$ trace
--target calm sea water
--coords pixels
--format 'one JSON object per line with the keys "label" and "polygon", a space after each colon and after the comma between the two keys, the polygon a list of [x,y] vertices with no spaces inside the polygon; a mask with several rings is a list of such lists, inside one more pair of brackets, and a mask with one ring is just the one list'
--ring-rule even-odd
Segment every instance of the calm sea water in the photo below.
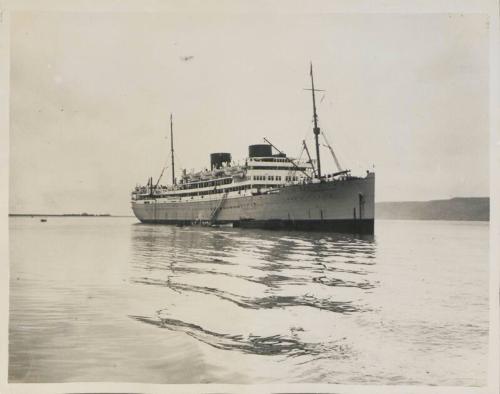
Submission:
{"label": "calm sea water", "polygon": [[225,228],[175,227],[137,224],[134,218],[49,218],[46,224],[35,218],[10,218],[10,295],[9,382],[49,382],[104,381],[164,383],[316,383],[462,385],[471,386],[486,385],[488,316],[488,223],[474,222],[377,221],[375,238],[324,233],[278,232]]}

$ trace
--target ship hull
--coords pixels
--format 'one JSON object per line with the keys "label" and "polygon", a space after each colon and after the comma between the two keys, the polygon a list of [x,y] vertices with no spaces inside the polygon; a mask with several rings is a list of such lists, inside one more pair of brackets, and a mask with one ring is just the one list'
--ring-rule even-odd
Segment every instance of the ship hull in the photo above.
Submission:
{"label": "ship hull", "polygon": [[283,187],[272,193],[242,196],[230,196],[221,205],[214,219],[213,214],[220,202],[220,198],[194,201],[164,202],[157,200],[132,202],[133,212],[140,221],[145,223],[186,225],[196,223],[208,223],[215,224],[232,223],[234,227],[273,229],[290,229],[310,231],[325,231],[366,234],[374,234],[374,195],[375,175],[371,173],[364,178],[352,178],[340,181],[306,184]]}

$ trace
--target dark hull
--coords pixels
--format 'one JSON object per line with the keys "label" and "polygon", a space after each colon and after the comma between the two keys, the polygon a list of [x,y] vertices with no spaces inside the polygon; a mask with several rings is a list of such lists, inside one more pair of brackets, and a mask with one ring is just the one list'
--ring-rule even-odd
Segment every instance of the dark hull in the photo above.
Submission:
{"label": "dark hull", "polygon": [[245,228],[255,228],[275,230],[280,230],[284,229],[293,230],[316,231],[324,231],[344,233],[373,234],[374,232],[374,219],[338,219],[336,220],[269,220],[247,221],[240,221],[238,226]]}
{"label": "dark hull", "polygon": [[[374,219],[340,219],[338,220],[249,220],[243,220],[226,222],[222,221],[217,221],[214,225],[230,223],[235,227],[274,230],[290,230],[313,231],[320,231],[344,233],[363,234],[374,234]],[[193,222],[184,220],[164,220],[160,219],[154,220],[143,220],[140,222],[148,224],[162,224],[184,226],[193,224]]]}

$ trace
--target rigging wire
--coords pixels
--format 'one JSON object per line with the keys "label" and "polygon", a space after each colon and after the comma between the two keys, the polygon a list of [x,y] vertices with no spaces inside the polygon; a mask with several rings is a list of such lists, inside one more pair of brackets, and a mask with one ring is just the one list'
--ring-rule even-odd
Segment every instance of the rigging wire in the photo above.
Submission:
{"label": "rigging wire", "polygon": [[[344,170],[343,169],[337,155],[333,149],[328,139],[325,131],[323,126],[321,131],[321,135],[322,135],[325,142],[325,144],[321,144],[325,147],[328,148],[339,172]],[[323,103],[323,102],[326,97],[326,92],[325,92],[322,97],[319,104]],[[328,102],[331,104],[330,100]]]}
{"label": "rigging wire", "polygon": [[167,167],[168,166],[164,166],[156,183],[154,187],[155,190],[157,188],[162,177],[164,172]]}
{"label": "rigging wire", "polygon": [[327,147],[329,150],[332,156],[337,168],[339,172],[343,170],[337,157],[326,136],[326,134],[323,129],[321,132],[321,133],[326,144],[323,144],[323,146]]}
{"label": "rigging wire", "polygon": [[[295,167],[294,166],[292,170],[291,168],[288,172],[288,176],[295,176],[296,171],[297,173],[297,168]],[[297,160],[295,161],[300,164],[301,159],[304,152],[304,145],[301,150],[300,154]]]}

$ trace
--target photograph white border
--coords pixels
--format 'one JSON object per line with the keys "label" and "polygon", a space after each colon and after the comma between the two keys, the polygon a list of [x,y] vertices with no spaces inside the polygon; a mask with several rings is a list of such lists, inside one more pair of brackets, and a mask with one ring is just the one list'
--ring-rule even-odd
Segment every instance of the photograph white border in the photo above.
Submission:
{"label": "photograph white border", "polygon": [[[95,1],[23,0],[3,2],[0,6],[0,187],[0,206],[2,217],[0,244],[0,323],[0,393],[112,393],[307,393],[453,393],[499,393],[499,283],[500,213],[499,205],[500,183],[499,179],[500,161],[499,72],[500,68],[499,55],[499,3],[493,0],[387,0],[319,0],[315,1],[281,0],[272,1],[230,0],[197,0],[137,1],[127,0],[119,2],[111,0]],[[337,13],[398,13],[403,14],[440,13],[489,14],[490,44],[490,256],[490,318],[488,386],[475,388],[451,387],[361,385],[309,384],[232,385],[226,384],[180,385],[139,384],[110,382],[106,383],[8,384],[8,377],[9,243],[8,239],[9,173],[9,77],[10,14],[22,11],[73,12],[174,12],[198,12],[203,9],[209,9],[214,2],[229,13]]]}

